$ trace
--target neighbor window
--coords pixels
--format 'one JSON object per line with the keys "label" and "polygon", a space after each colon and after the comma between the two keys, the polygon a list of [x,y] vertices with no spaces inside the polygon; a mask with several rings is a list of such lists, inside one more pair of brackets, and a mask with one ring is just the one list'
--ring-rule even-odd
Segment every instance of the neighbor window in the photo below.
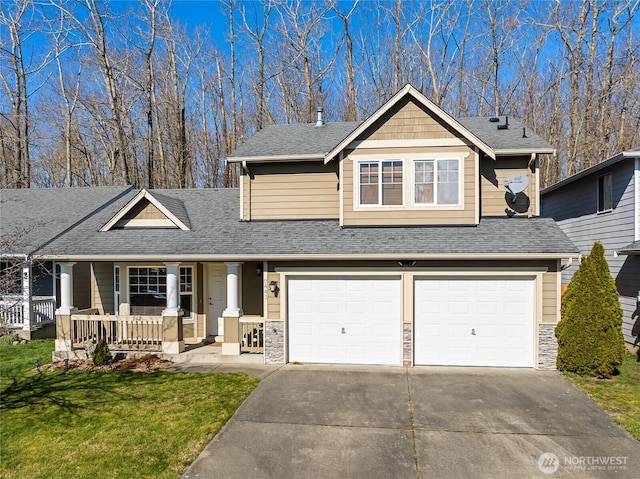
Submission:
{"label": "neighbor window", "polygon": [[360,205],[376,205],[380,206],[403,205],[403,162],[400,160],[384,160],[380,161],[363,162],[359,164],[359,169]]}
{"label": "neighbor window", "polygon": [[612,175],[613,174],[609,173],[602,176],[598,177],[598,197],[597,212],[604,212],[612,210]]}
{"label": "neighbor window", "polygon": [[455,205],[459,204],[459,160],[455,159],[430,159],[426,160],[416,160],[413,162],[414,168],[414,204],[421,205]]}

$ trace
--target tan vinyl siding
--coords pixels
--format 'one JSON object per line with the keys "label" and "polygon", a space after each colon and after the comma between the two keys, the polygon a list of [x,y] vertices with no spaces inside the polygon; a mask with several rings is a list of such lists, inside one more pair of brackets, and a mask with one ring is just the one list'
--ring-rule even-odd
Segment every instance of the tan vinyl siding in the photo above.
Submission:
{"label": "tan vinyl siding", "polygon": [[243,169],[241,170],[242,180],[242,188],[241,192],[242,198],[242,206],[243,210],[241,214],[243,220],[247,221],[251,220],[251,193],[250,195],[251,187],[251,183],[250,178]]}
{"label": "tan vinyl siding", "polygon": [[455,138],[457,136],[443,125],[429,115],[417,104],[412,101],[408,101],[400,105],[399,109],[394,109],[387,118],[382,118],[380,127],[379,125],[372,134],[368,136],[367,140],[392,140],[415,139],[423,139],[427,138],[432,139]]}
{"label": "tan vinyl siding", "polygon": [[193,322],[183,322],[183,337],[186,338],[195,338],[195,326]]}
{"label": "tan vinyl siding", "polygon": [[337,219],[339,214],[338,176],[336,162],[326,165],[321,162],[298,162],[292,163],[251,164],[251,184],[249,188],[249,195],[244,197],[245,209],[250,208],[250,220],[273,219]]}
{"label": "tan vinyl siding", "polygon": [[542,287],[542,309],[543,307],[542,316],[542,322],[554,324],[558,322],[559,318],[558,301],[558,295],[561,293],[558,290],[558,275],[561,273],[554,271],[550,271],[543,274]]}
{"label": "tan vinyl siding", "polygon": [[[475,224],[476,184],[475,152],[471,148],[464,146],[436,147],[389,149],[356,149],[345,159],[343,168],[344,176],[342,183],[344,199],[343,204],[343,222],[344,226],[400,225]],[[410,160],[406,160],[406,155],[412,155],[412,159],[423,155],[428,159],[430,154],[446,155],[450,153],[453,158],[468,155],[461,159],[464,185],[462,190],[463,200],[463,208],[454,209],[415,207],[411,206],[412,196],[412,178]],[[405,203],[404,207],[366,209],[356,207],[358,191],[354,181],[356,162],[359,158],[366,159],[367,155],[386,156],[390,159],[403,159],[406,163],[404,170],[405,196]]]}
{"label": "tan vinyl siding", "polygon": [[263,292],[262,275],[257,273],[257,269],[258,263],[254,262],[250,262],[242,264],[242,304],[241,308],[244,315],[259,316],[263,316]]}
{"label": "tan vinyl siding", "polygon": [[509,176],[515,174],[523,174],[528,176],[529,180],[529,184],[523,193],[529,198],[530,204],[527,212],[519,215],[534,215],[536,210],[537,197],[536,190],[536,178],[537,172],[532,172],[528,167],[529,157],[521,157],[499,158],[495,160],[483,156],[480,163],[481,185],[480,183],[481,195],[480,203],[481,207],[480,216],[506,216],[505,210],[508,206],[505,197],[506,189],[505,191],[504,180]]}
{"label": "tan vinyl siding", "polygon": [[[267,311],[266,318],[274,320],[281,319],[280,302],[280,296],[276,297],[271,291],[267,291]],[[267,275],[267,285],[272,281],[280,282],[280,274],[275,272],[269,272]]]}
{"label": "tan vinyl siding", "polygon": [[92,307],[98,309],[99,314],[114,314],[114,272],[113,263],[109,262],[97,262],[92,264],[91,273]]}
{"label": "tan vinyl siding", "polygon": [[92,299],[91,288],[92,283],[91,278],[91,263],[87,262],[78,262],[73,267],[73,305],[79,309],[86,309],[92,307],[91,303]]}

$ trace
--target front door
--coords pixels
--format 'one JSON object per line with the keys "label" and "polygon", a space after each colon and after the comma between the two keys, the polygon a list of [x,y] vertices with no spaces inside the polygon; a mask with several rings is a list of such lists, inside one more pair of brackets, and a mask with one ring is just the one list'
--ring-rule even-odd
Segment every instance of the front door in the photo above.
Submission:
{"label": "front door", "polygon": [[223,312],[226,307],[226,267],[224,263],[213,263],[208,265],[208,299],[207,322],[207,336],[223,335],[223,331],[219,331],[218,324],[218,318],[221,317]]}

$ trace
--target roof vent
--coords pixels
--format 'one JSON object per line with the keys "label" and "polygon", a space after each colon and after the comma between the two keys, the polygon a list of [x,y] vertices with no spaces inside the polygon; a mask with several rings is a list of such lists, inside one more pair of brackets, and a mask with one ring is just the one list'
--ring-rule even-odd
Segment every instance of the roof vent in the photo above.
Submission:
{"label": "roof vent", "polygon": [[524,126],[522,129],[522,138],[527,138],[526,132],[526,128]]}
{"label": "roof vent", "polygon": [[494,123],[499,122],[499,118],[497,117],[490,117],[489,119],[489,123],[490,122]]}
{"label": "roof vent", "polygon": [[323,117],[323,109],[322,107],[318,107],[317,110],[317,120],[315,124],[316,127],[323,126],[325,123]]}
{"label": "roof vent", "polygon": [[503,124],[497,125],[497,129],[500,130],[505,130],[509,129],[508,116],[506,116],[505,119],[505,123]]}

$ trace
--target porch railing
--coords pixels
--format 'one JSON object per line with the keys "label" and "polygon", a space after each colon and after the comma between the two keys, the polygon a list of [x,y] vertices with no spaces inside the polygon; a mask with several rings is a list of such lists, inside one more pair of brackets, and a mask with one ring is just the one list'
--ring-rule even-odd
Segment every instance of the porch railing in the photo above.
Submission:
{"label": "porch railing", "polygon": [[241,352],[258,353],[262,353],[264,349],[264,324],[262,321],[258,321],[254,318],[248,317],[241,317],[240,320],[241,331],[242,333]]}
{"label": "porch railing", "polygon": [[74,347],[82,347],[88,342],[96,342],[103,338],[112,350],[128,350],[158,352],[162,351],[163,323],[163,318],[158,316],[129,316],[107,315],[73,314],[71,318],[71,339]]}
{"label": "porch railing", "polygon": [[31,304],[25,303],[21,296],[4,296],[0,301],[0,321],[3,326],[11,328],[21,328],[25,326],[25,309],[30,308],[30,323],[33,328],[37,328],[46,324],[55,322],[55,297],[38,296],[31,298]]}

